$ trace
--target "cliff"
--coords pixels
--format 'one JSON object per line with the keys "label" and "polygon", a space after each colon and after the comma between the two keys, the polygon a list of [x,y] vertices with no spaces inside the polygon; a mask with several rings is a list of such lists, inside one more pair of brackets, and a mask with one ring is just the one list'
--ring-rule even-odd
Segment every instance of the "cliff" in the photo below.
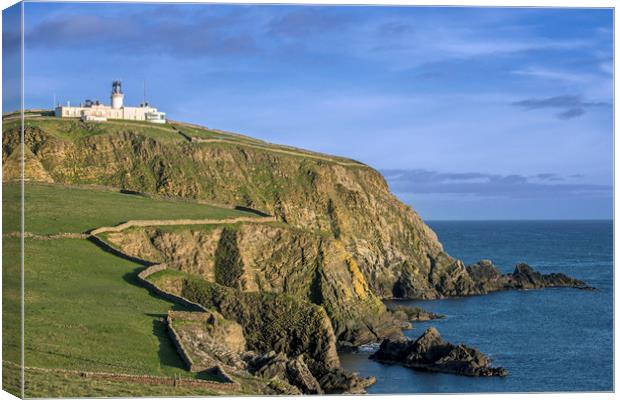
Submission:
{"label": "cliff", "polygon": [[[521,273],[499,279],[492,264],[469,268],[444,252],[435,234],[410,207],[400,202],[390,191],[383,177],[374,169],[356,161],[268,143],[240,135],[178,123],[157,126],[141,123],[110,121],[104,124],[88,124],[75,120],[33,118],[26,121],[25,136],[28,179],[62,184],[101,185],[153,195],[177,197],[255,209],[276,217],[279,222],[272,224],[244,224],[207,229],[132,229],[107,238],[126,252],[153,261],[165,262],[177,269],[199,275],[207,281],[246,293],[285,293],[324,307],[340,344],[355,346],[397,333],[399,324],[381,302],[381,298],[435,298],[486,293],[493,290],[530,287],[524,282],[534,276]],[[4,124],[3,161],[14,164],[18,158],[19,124],[8,121]],[[579,286],[584,282],[557,278],[539,278],[535,286]]]}
{"label": "cliff", "polygon": [[[155,127],[125,122],[94,125],[73,120],[33,119],[26,122],[25,139],[27,147],[36,159],[37,174],[56,183],[105,185],[124,189],[170,196],[178,196],[249,207],[274,215],[285,223],[337,239],[354,257],[369,287],[380,297],[436,298],[445,295],[428,280],[434,262],[453,262],[444,256],[436,236],[413,210],[399,201],[389,190],[384,178],[375,170],[355,161],[278,146],[235,135],[177,124],[175,130],[168,126]],[[6,124],[3,140],[4,158],[11,157],[17,146],[19,131],[17,125]],[[178,131],[189,137],[203,138],[189,142]]]}
{"label": "cliff", "polygon": [[369,287],[354,258],[338,240],[282,224],[243,223],[239,224],[196,228],[188,227],[168,227],[135,228],[121,232],[108,234],[106,240],[127,254],[154,262],[164,262],[171,268],[199,276],[208,281],[246,292],[285,293],[324,307],[330,318],[340,345],[353,346],[377,340],[399,332],[398,326],[379,298]]}

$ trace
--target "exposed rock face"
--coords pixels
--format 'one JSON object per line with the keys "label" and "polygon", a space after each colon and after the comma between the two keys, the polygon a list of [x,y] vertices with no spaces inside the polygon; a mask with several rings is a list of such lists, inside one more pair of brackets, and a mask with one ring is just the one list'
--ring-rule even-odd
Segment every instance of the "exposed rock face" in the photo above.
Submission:
{"label": "exposed rock face", "polygon": [[353,373],[340,368],[330,370],[319,379],[319,382],[324,391],[329,394],[341,393],[360,394],[366,393],[366,388],[372,385],[376,382],[376,378],[372,377],[359,377],[357,373]]}
{"label": "exposed rock face", "polygon": [[[126,190],[205,200],[254,208],[274,215],[288,227],[257,226],[198,233],[191,231],[164,234],[142,231],[139,243],[125,237],[126,252],[133,246],[134,253],[153,261],[166,261],[178,269],[200,275],[209,281],[246,292],[265,292],[284,293],[310,300],[326,310],[339,343],[344,346],[355,346],[395,334],[399,325],[381,303],[380,298],[405,298],[426,299],[487,293],[494,290],[562,285],[571,287],[570,278],[559,276],[538,277],[528,272],[499,278],[483,275],[491,272],[486,266],[477,271],[446,254],[434,233],[415,212],[391,194],[383,177],[371,168],[351,160],[325,155],[309,156],[307,151],[286,149],[253,139],[231,135],[232,142],[189,143],[168,126],[143,126],[119,123],[89,124],[71,120],[40,119],[27,121],[25,140],[32,179],[71,184],[99,184]],[[19,150],[19,128],[6,123],[3,134],[3,160],[14,160]]]}
{"label": "exposed rock face", "polygon": [[[174,142],[145,135],[138,129],[166,129],[166,127],[136,128],[129,125],[119,128],[112,124],[94,127],[74,121],[60,120],[50,122],[30,120],[25,132],[26,144],[54,182],[74,184],[99,184],[143,192],[202,199],[228,204],[247,206],[273,214],[288,224],[328,235],[339,240],[351,254],[371,290],[381,297],[393,297],[396,284],[416,289],[402,294],[410,297],[435,298],[441,295],[429,282],[431,264],[443,251],[435,235],[414,211],[391,194],[383,177],[373,169],[350,160],[327,156],[319,159],[284,153],[270,150],[275,147],[256,140],[262,147],[253,147],[228,143],[198,143]],[[18,129],[6,128],[2,139],[6,157],[17,148],[19,133]],[[94,136],[91,129],[102,130]],[[53,122],[54,129],[47,127]]]}
{"label": "exposed rock face", "polygon": [[256,375],[266,378],[278,378],[300,389],[303,394],[322,394],[323,392],[319,383],[310,371],[304,361],[302,356],[290,359],[281,353],[276,353],[272,351],[268,353],[248,359],[248,363],[249,371]]}
{"label": "exposed rock face", "polygon": [[331,320],[336,335],[341,346],[353,346],[379,340],[397,332],[398,328],[380,300],[370,289],[353,256],[335,239],[281,224],[277,225],[245,223],[236,226],[218,227],[208,230],[194,229],[167,231],[153,228],[137,229],[126,232],[110,234],[107,239],[125,253],[155,262],[165,262],[172,268],[200,276],[206,280],[247,292],[262,292],[285,293],[324,307]]}
{"label": "exposed rock face", "polygon": [[24,174],[27,180],[31,181],[51,183],[54,182],[50,175],[41,164],[38,158],[36,158],[29,148],[25,146],[24,151],[24,155],[23,159],[19,149],[17,149],[3,160],[2,173],[4,181],[18,180],[21,179],[22,165]]}
{"label": "exposed rock face", "polygon": [[198,278],[177,273],[173,275],[165,275],[154,283],[161,289],[200,304],[208,309],[216,311],[228,320],[234,321],[242,327],[247,349],[260,353],[267,353],[271,351],[284,353],[287,357],[296,357],[303,354],[311,372],[320,374],[327,370],[339,367],[339,361],[336,350],[336,341],[330,321],[322,307],[286,295],[271,293],[256,293],[243,292]]}
{"label": "exposed rock face", "polygon": [[[106,185],[128,190],[199,199],[255,208],[276,216],[283,222],[333,239],[349,253],[349,264],[361,272],[358,287],[367,286],[371,292],[382,298],[413,298],[426,299],[486,293],[485,284],[472,278],[463,264],[446,254],[434,233],[409,206],[404,205],[390,192],[384,178],[372,168],[351,160],[325,155],[312,155],[302,150],[292,150],[250,138],[218,132],[233,141],[200,143],[184,141],[170,126],[144,127],[110,123],[97,126],[69,120],[27,120],[25,142],[34,159],[38,176],[58,183]],[[340,340],[352,342],[373,338],[374,326],[364,330],[365,321],[355,327],[344,327],[335,322]],[[19,128],[7,123],[3,133],[3,160],[18,150]],[[342,252],[322,249],[319,253],[324,265],[340,264],[329,258]],[[266,281],[256,280],[246,274],[242,283],[249,289]],[[352,311],[346,318],[351,324],[359,313]],[[198,129],[180,124],[177,129]],[[330,273],[329,269],[322,267],[321,272]],[[526,281],[518,280],[514,287]]]}
{"label": "exposed rock face", "polygon": [[468,347],[462,344],[454,345],[444,340],[436,329],[432,327],[426,330],[417,340],[399,339],[384,339],[378,351],[371,356],[372,359],[382,362],[391,363],[397,363],[410,368],[436,372],[440,372],[471,376],[504,376],[509,373],[503,368],[493,368],[488,358],[478,350]]}
{"label": "exposed rock face", "polygon": [[323,308],[282,294],[242,292],[175,271],[164,270],[147,278],[160,289],[195,302],[215,311],[201,312],[172,312],[169,316],[169,323],[173,326],[185,348],[194,361],[197,370],[220,368],[225,372],[239,373],[245,371],[266,378],[279,380],[284,386],[285,392],[294,386],[302,393],[314,394],[323,393],[362,393],[366,387],[375,382],[370,378],[361,378],[340,368],[332,328]]}
{"label": "exposed rock face", "polygon": [[270,352],[259,356],[246,356],[249,371],[255,375],[271,379],[276,378],[298,388],[303,394],[341,394],[345,393],[354,394],[366,393],[366,388],[372,385],[376,381],[374,377],[364,378],[359,377],[358,374],[346,371],[341,368],[333,368],[323,372],[317,380],[306,365],[302,356],[294,358],[289,358],[281,353]]}
{"label": "exposed rock face", "polygon": [[220,314],[214,311],[208,312],[187,312],[173,311],[168,314],[167,323],[174,331],[193,362],[189,369],[193,371],[202,371],[214,368],[221,364],[227,365],[236,368],[243,368],[244,364],[240,356],[247,349],[242,327],[234,321],[224,319]]}

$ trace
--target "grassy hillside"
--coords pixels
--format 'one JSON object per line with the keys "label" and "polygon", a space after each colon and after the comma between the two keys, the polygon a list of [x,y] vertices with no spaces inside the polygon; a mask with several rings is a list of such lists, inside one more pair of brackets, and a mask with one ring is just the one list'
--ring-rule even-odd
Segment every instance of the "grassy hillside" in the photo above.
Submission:
{"label": "grassy hillside", "polygon": [[[41,117],[39,118],[26,118],[25,123],[25,129],[36,127],[50,133],[59,139],[74,141],[82,138],[107,135],[113,135],[130,131],[152,138],[168,142],[181,142],[184,140],[171,126],[165,125],[161,126],[143,122],[135,121],[109,121],[104,124],[83,123],[78,119],[60,119],[52,117]],[[20,120],[11,120],[9,121],[4,121],[3,128],[5,130],[18,129],[20,125]]]}
{"label": "grassy hillside", "polygon": [[[86,239],[58,239],[48,240],[25,238],[25,327],[25,366],[32,367],[147,375],[198,377],[195,373],[188,373],[169,337],[162,319],[170,309],[181,309],[179,306],[155,296],[137,283],[136,274],[143,266],[105,252]],[[158,199],[94,188],[73,188],[60,185],[26,183],[26,232],[41,235],[59,233],[79,233],[96,227],[115,225],[127,220],[144,219],[218,219],[245,216],[258,216],[254,213],[179,200]],[[53,379],[46,373],[30,371],[26,374],[26,396],[167,395],[210,395],[218,392],[202,388],[178,388],[84,378],[58,373]],[[20,255],[19,238],[4,236],[3,241],[3,360],[20,363],[20,330],[19,326],[20,298]],[[19,231],[20,192],[18,183],[4,183],[3,233]],[[5,366],[4,385],[19,394],[19,369]],[[267,382],[252,378],[241,382],[239,393],[261,393]]]}
{"label": "grassy hillside", "polygon": [[152,295],[137,283],[135,276],[141,266],[101,251],[97,246],[85,240],[75,239],[49,240],[30,240],[26,239],[26,334],[25,341],[27,366],[77,370],[162,375],[179,374],[188,375],[179,356],[168,338],[162,319],[169,309],[180,307]]}
{"label": "grassy hillside", "polygon": [[[3,361],[9,361],[15,363],[21,363],[21,320],[20,316],[21,310],[21,251],[19,238],[4,237],[2,241],[2,355]],[[3,215],[2,224],[3,232],[12,232],[20,230],[19,203],[20,191],[18,185],[3,185],[2,211]],[[3,369],[2,374],[3,388],[11,387],[12,383],[21,381],[20,371],[13,369]],[[17,389],[11,392],[16,395],[21,395],[21,390]]]}
{"label": "grassy hillside", "polygon": [[[73,232],[78,233],[102,226],[112,226],[131,219],[204,219],[209,218],[218,219],[245,216],[256,216],[255,213],[178,200],[162,200],[130,194],[124,194],[117,191],[86,188],[72,188],[59,185],[29,183],[25,184],[25,231],[38,234],[49,234],[63,232]],[[19,217],[19,207],[20,195],[17,182],[3,185],[6,204],[4,216],[10,221]],[[14,221],[7,226],[19,226],[18,221]]]}
{"label": "grassy hillside", "polygon": [[[208,396],[230,394],[204,388],[180,387],[175,387],[171,385],[162,385],[146,384],[105,379],[86,378],[60,372],[48,372],[27,370],[25,378],[29,385],[25,395],[32,398],[77,397],[132,397],[155,396]],[[14,379],[6,381],[5,387],[14,392],[19,391],[19,382]],[[11,377],[15,377],[19,373],[19,369],[4,364],[3,372],[8,371]],[[239,394],[248,393],[241,390]]]}

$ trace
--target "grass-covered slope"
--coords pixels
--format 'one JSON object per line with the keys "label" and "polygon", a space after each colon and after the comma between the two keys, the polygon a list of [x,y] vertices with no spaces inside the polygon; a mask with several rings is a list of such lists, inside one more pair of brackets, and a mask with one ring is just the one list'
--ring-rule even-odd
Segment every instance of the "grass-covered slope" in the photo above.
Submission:
{"label": "grass-covered slope", "polygon": [[168,337],[162,320],[169,309],[178,307],[170,302],[152,295],[138,284],[135,275],[141,266],[102,251],[89,241],[77,239],[43,240],[26,240],[26,334],[25,341],[27,366],[77,370],[160,375],[182,374],[187,376],[182,362]]}
{"label": "grass-covered slope", "polygon": [[[75,188],[58,185],[29,182],[25,184],[25,231],[38,234],[69,233],[79,233],[103,226],[112,226],[129,220],[152,219],[219,219],[258,215],[256,213],[179,200],[156,199],[132,194],[123,194],[118,191],[93,188]],[[5,217],[11,221],[9,226],[18,226],[20,195],[18,183],[8,183],[3,185],[6,208]]]}
{"label": "grass-covered slope", "polygon": [[[3,237],[2,244],[2,355],[3,361],[8,361],[17,364],[21,364],[21,289],[21,255],[20,238]],[[21,227],[19,208],[20,187],[16,185],[5,185],[3,189],[2,208],[2,232],[12,232],[19,231]],[[16,369],[2,369],[2,389],[8,391],[16,396],[21,396],[21,372]]]}
{"label": "grass-covered slope", "polygon": [[[114,225],[130,219],[215,219],[257,215],[249,212],[182,201],[156,199],[93,188],[76,188],[28,182],[25,186],[26,200],[26,230],[24,264],[25,284],[25,367],[73,371],[69,373],[28,370],[26,374],[26,396],[41,396],[46,397],[88,395],[204,395],[222,393],[217,390],[195,387],[176,390],[170,385],[150,388],[149,384],[137,382],[116,382],[109,378],[81,377],[75,371],[139,375],[197,377],[188,372],[168,336],[163,319],[168,311],[181,307],[150,293],[138,283],[137,274],[144,266],[106,252],[89,240],[76,238],[48,237],[43,235],[63,233],[79,233],[103,225]],[[3,384],[15,394],[20,394],[20,370],[15,365],[20,364],[20,238],[13,234],[19,231],[20,190],[18,183],[4,183],[3,188],[3,290],[3,359],[12,363],[4,365]],[[232,388],[227,393],[263,393],[269,382],[248,377],[237,389]]]}

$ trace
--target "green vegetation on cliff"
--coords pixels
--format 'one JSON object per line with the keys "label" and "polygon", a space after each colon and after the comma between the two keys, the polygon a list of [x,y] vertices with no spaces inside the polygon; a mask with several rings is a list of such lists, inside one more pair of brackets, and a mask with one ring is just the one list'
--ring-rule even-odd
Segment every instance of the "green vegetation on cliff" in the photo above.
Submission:
{"label": "green vegetation on cliff", "polygon": [[[78,233],[102,226],[112,226],[128,220],[141,219],[219,219],[258,215],[251,212],[213,206],[186,201],[169,199],[157,199],[131,194],[123,194],[118,191],[89,188],[65,187],[61,185],[30,183],[25,183],[25,231],[38,234],[69,233]],[[19,218],[20,196],[17,182],[3,185],[6,204],[4,211],[9,218]],[[20,226],[17,222],[12,226]]]}
{"label": "green vegetation on cliff", "polygon": [[199,277],[173,270],[164,270],[151,275],[148,280],[165,290],[175,293],[187,299],[219,312],[227,319],[237,321],[243,328],[245,338],[249,349],[263,353],[271,351],[281,352],[292,358],[304,354],[311,370],[322,371],[339,366],[336,350],[336,345],[331,324],[323,308],[285,294],[258,292],[244,292],[207,281]]}

